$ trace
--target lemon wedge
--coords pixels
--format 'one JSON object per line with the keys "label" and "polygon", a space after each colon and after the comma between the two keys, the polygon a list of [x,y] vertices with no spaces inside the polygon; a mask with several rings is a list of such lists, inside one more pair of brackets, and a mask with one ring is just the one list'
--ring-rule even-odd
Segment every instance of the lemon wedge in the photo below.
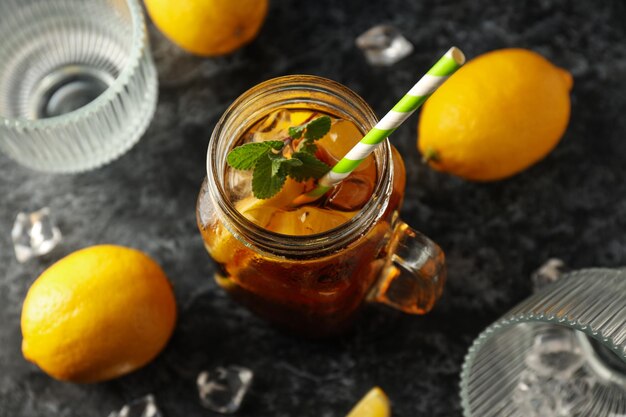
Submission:
{"label": "lemon wedge", "polygon": [[391,417],[391,408],[389,400],[387,396],[382,389],[378,387],[374,387],[356,404],[346,417]]}

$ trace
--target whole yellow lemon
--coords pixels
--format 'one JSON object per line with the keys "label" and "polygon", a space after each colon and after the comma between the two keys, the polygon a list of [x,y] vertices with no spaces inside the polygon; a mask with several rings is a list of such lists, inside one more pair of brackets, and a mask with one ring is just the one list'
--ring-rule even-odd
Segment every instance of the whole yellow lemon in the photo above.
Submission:
{"label": "whole yellow lemon", "polygon": [[433,168],[468,179],[482,181],[497,180],[516,174],[545,157],[558,143],[568,124],[570,113],[570,91],[573,83],[572,76],[566,71],[553,65],[539,54],[526,49],[503,49],[487,53],[470,61],[440,87],[425,104],[418,124],[418,149]]}
{"label": "whole yellow lemon", "polygon": [[158,29],[173,42],[189,52],[203,56],[215,56],[229,53],[239,48],[255,38],[263,23],[268,10],[268,0],[144,0],[146,8],[152,20]]}
{"label": "whole yellow lemon", "polygon": [[176,308],[174,295],[171,286],[159,265],[142,252],[121,246],[99,245],[77,251],[60,260],[43,272],[30,288],[23,305],[21,323],[23,337],[22,350],[25,358],[33,362],[54,378],[78,382],[94,382],[110,379],[130,372],[148,363],[162,350],[173,331],[176,318]]}

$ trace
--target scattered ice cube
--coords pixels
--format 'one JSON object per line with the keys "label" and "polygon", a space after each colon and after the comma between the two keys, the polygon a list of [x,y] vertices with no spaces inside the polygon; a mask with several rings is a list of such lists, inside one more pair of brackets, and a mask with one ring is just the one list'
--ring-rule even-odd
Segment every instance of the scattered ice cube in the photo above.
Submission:
{"label": "scattered ice cube", "polygon": [[541,376],[551,376],[555,378],[565,380],[571,378],[574,373],[581,368],[585,360],[585,358],[575,334],[575,331],[565,327],[557,326],[547,326],[535,336],[534,344],[526,358],[526,364],[530,370]]}
{"label": "scattered ice cube", "polygon": [[226,367],[219,367],[210,372],[204,371],[198,375],[197,382],[200,400],[203,406],[213,411],[226,414],[231,414],[237,411],[240,407],[246,393],[252,383],[253,373],[250,369],[238,366],[230,366]]}
{"label": "scattered ice cube", "polygon": [[11,233],[16,257],[18,261],[23,263],[32,258],[46,254],[53,250],[62,239],[61,233],[51,217],[49,208],[45,207],[40,210],[30,213],[19,212],[17,216]]}
{"label": "scattered ice cube", "polygon": [[413,45],[394,27],[387,25],[378,25],[368,30],[359,36],[356,40],[356,44],[365,54],[366,58],[370,64],[378,66],[390,66],[411,54],[413,50]]}
{"label": "scattered ice cube", "polygon": [[163,417],[163,415],[158,408],[153,395],[149,394],[144,397],[135,400],[125,405],[118,412],[114,411],[109,414],[109,417]]}
{"label": "scattered ice cube", "polygon": [[561,260],[556,258],[552,258],[547,261],[536,271],[532,274],[531,279],[533,284],[533,288],[535,292],[540,290],[544,287],[558,280],[563,274],[563,270],[565,267],[565,263]]}

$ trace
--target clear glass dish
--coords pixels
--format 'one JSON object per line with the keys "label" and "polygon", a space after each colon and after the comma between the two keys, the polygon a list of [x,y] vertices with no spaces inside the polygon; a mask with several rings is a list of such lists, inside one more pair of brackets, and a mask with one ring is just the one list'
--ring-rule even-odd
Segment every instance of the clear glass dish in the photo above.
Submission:
{"label": "clear glass dish", "polygon": [[157,76],[150,52],[142,10],[136,0],[7,0],[0,3],[0,116],[0,150],[18,162],[32,169],[49,172],[78,172],[98,167],[120,156],[139,140],[153,116],[157,99]]}
{"label": "clear glass dish", "polygon": [[579,416],[617,417],[626,415],[626,270],[588,269],[568,274],[522,302],[490,326],[475,340],[466,357],[461,376],[461,393],[462,405],[465,417],[516,416],[524,417]]}

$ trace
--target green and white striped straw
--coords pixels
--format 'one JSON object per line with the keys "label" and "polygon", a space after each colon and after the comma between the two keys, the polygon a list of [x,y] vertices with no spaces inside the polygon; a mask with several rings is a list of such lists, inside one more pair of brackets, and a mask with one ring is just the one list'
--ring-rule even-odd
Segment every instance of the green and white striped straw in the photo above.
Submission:
{"label": "green and white striped straw", "polygon": [[364,159],[368,156],[415,111],[419,108],[436,89],[445,82],[447,78],[463,65],[466,58],[460,49],[452,47],[447,52],[369,132],[323,177],[319,181],[317,188],[295,199],[294,204],[299,205],[316,200],[352,173]]}

